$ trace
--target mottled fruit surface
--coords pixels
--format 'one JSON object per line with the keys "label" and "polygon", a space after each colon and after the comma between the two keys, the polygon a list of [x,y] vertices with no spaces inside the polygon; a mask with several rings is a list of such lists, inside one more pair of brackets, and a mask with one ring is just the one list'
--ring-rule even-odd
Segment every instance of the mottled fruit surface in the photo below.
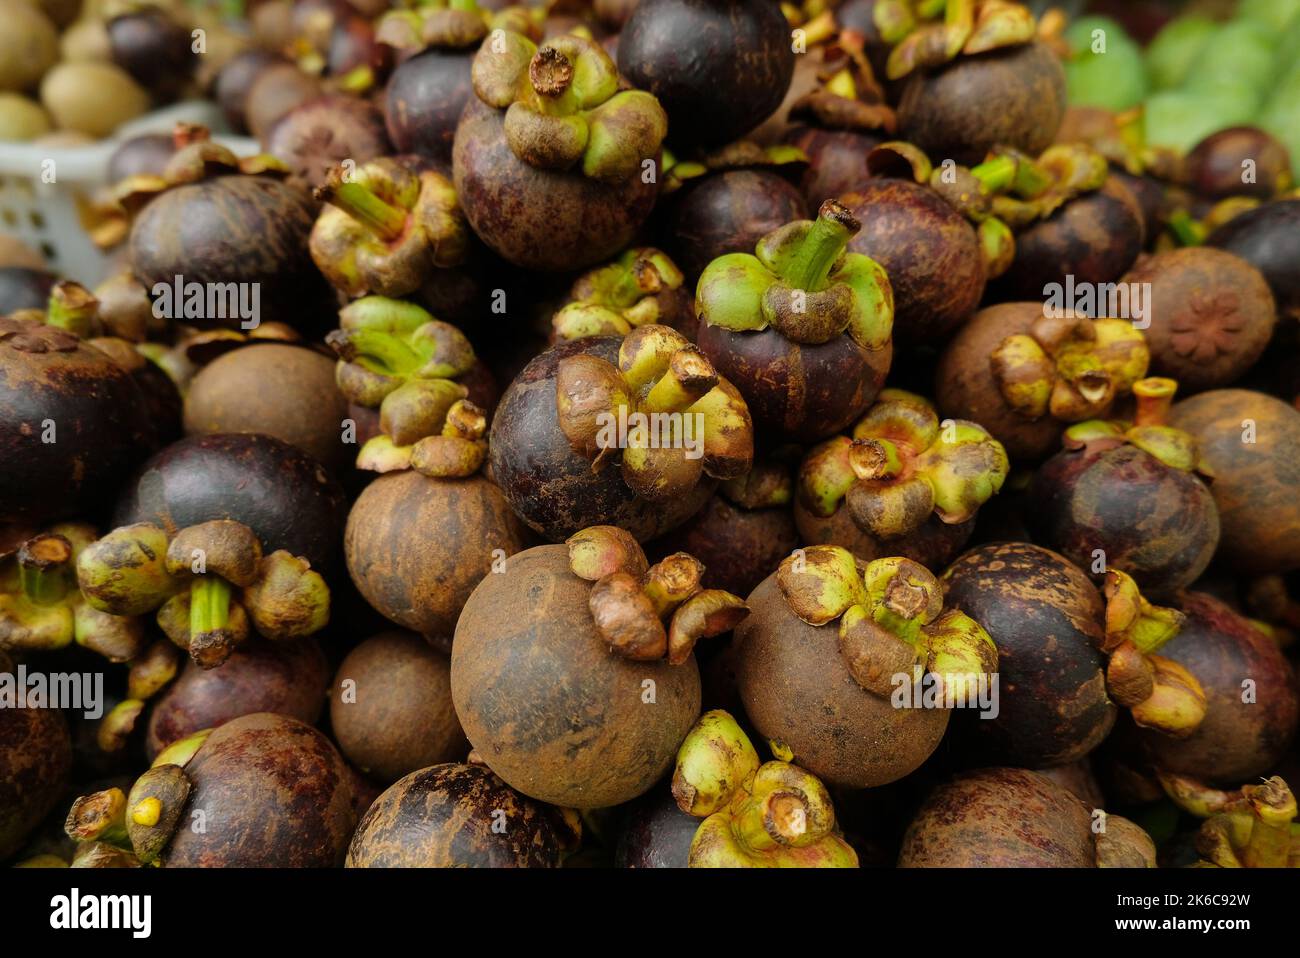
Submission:
{"label": "mottled fruit surface", "polygon": [[72,762],[71,743],[67,725],[61,712],[52,709],[7,707],[0,709],[0,861],[6,860],[18,850],[27,836],[53,807],[65,787]]}

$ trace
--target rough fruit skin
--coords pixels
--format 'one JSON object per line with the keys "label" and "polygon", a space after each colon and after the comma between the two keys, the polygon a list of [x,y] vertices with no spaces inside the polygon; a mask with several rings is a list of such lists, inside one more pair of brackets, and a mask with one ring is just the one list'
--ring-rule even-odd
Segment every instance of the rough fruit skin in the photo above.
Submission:
{"label": "rough fruit skin", "polygon": [[1062,765],[1081,759],[1103,741],[1115,722],[1116,708],[1106,693],[1102,653],[1104,605],[1100,594],[1083,571],[1052,551],[1025,543],[991,543],[966,552],[944,574],[947,606],[959,608],[980,623],[999,648],[999,716],[987,720],[974,715],[958,717],[959,728],[977,754],[991,762],[1006,762],[1035,767]]}
{"label": "rough fruit skin", "polygon": [[765,739],[775,739],[793,750],[793,762],[830,784],[851,788],[870,788],[898,780],[918,768],[937,747],[949,722],[948,709],[895,709],[888,698],[869,693],[856,683],[843,660],[836,625],[814,627],[797,618],[787,605],[773,574],[763,581],[747,600],[752,614],[735,629],[737,679],[745,710],[758,733]]}
{"label": "rough fruit skin", "polygon": [[591,584],[572,573],[565,545],[547,545],[530,549],[508,560],[504,573],[486,576],[465,605],[456,629],[451,668],[453,702],[467,736],[482,759],[513,788],[539,800],[566,807],[597,808],[620,804],[646,792],[671,768],[677,749],[700,712],[700,680],[694,657],[681,666],[628,660],[614,653],[596,632],[588,605]]}
{"label": "rough fruit skin", "polygon": [[17,852],[28,835],[52,809],[62,795],[72,764],[71,742],[66,722],[60,710],[8,707],[0,709],[0,863]]}
{"label": "rough fruit skin", "polygon": [[932,571],[939,571],[949,563],[967,542],[975,529],[975,518],[956,524],[945,523],[933,514],[913,533],[896,539],[882,540],[863,530],[855,522],[847,505],[842,502],[830,517],[816,516],[796,500],[792,510],[799,532],[799,541],[809,545],[831,544],[848,548],[860,561],[869,562],[882,557],[903,556],[924,565]]}
{"label": "rough fruit skin", "polygon": [[[330,741],[314,728],[294,719],[265,712],[238,718],[214,730],[184,770],[193,785],[179,828],[163,856],[166,867],[333,867],[341,862],[356,821],[348,771]],[[194,811],[205,812],[205,830],[197,831],[192,827]]]}
{"label": "rough fruit skin", "polygon": [[450,163],[456,127],[462,111],[473,94],[471,79],[472,49],[463,51],[431,47],[406,60],[394,70],[386,87],[384,109],[388,135],[398,153],[416,153],[433,158],[445,166]]}
{"label": "rough fruit skin", "polygon": [[1212,390],[1174,404],[1169,424],[1192,434],[1215,476],[1210,487],[1218,509],[1222,530],[1218,555],[1243,576],[1300,569],[1300,463],[1300,411],[1275,398],[1262,393],[1238,389]]}
{"label": "rough fruit skin", "polygon": [[462,606],[482,577],[492,572],[495,549],[509,556],[523,549],[528,533],[510,510],[499,488],[481,475],[462,479],[429,479],[409,469],[380,476],[363,489],[349,515],[344,535],[344,548],[349,572],[359,591],[376,610],[398,624],[432,638],[451,636]]}
{"label": "rough fruit skin", "polygon": [[718,494],[711,498],[703,509],[679,528],[648,548],[652,557],[660,557],[679,551],[689,553],[705,565],[702,587],[722,589],[742,596],[752,591],[762,579],[799,545],[801,541],[787,506],[751,510],[740,508]]}
{"label": "rough fruit skin", "polygon": [[1300,261],[1300,199],[1274,201],[1241,213],[1217,228],[1208,236],[1205,244],[1226,250],[1244,259],[1260,270],[1269,284],[1280,311],[1293,317],[1300,317],[1300,270],[1295,267]]}
{"label": "rough fruit skin", "polygon": [[347,868],[559,867],[564,838],[558,811],[519,795],[483,765],[442,764],[409,773],[380,795],[362,817],[351,842],[345,863]]}
{"label": "rough fruit skin", "polygon": [[1011,768],[990,768],[967,773],[936,789],[927,799],[904,836],[898,862],[899,867],[942,867],[973,868],[1006,867],[1032,868],[1055,867],[1088,868],[1096,865],[1091,816],[1082,802],[1064,788],[1033,771]]}

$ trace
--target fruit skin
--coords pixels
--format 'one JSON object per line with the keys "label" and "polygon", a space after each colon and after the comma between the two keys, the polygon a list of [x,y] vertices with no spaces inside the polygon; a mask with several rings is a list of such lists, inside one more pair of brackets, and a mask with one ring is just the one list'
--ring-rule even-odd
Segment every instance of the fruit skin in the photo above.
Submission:
{"label": "fruit skin", "polygon": [[150,102],[148,94],[134,82],[126,72],[109,63],[64,63],[55,66],[41,79],[40,100],[59,129],[77,131],[96,138],[107,137],[120,125],[147,111]]}
{"label": "fruit skin", "polygon": [[932,791],[905,833],[898,861],[899,867],[1011,868],[1095,867],[1096,861],[1091,811],[1065,788],[1032,771],[1013,768],[988,768],[964,774]]}
{"label": "fruit skin", "polygon": [[[484,766],[443,763],[410,773],[380,795],[361,819],[347,853],[347,868],[464,867],[559,867],[566,836],[558,811],[520,795]],[[504,828],[498,826],[504,812]]]}
{"label": "fruit skin", "polygon": [[774,572],[746,599],[752,613],[735,631],[737,681],[746,712],[756,731],[765,738],[777,740],[793,750],[793,762],[829,784],[850,788],[870,788],[898,780],[918,768],[937,747],[949,723],[948,709],[895,708],[888,697],[867,692],[851,675],[841,652],[836,626],[815,627],[797,618],[782,595]]}
{"label": "fruit skin", "polygon": [[58,278],[42,268],[34,268],[18,265],[8,265],[0,268],[0,317],[7,316],[16,311],[24,309],[37,309],[44,310],[48,304],[52,289]]}
{"label": "fruit skin", "polygon": [[977,309],[985,286],[985,265],[974,228],[956,209],[927,187],[900,179],[874,179],[843,199],[863,228],[849,243],[849,251],[867,254],[887,270],[895,299],[894,339],[901,346],[937,345]]}
{"label": "fruit skin", "polygon": [[24,0],[6,0],[0,7],[0,15],[6,27],[0,37],[0,90],[22,92],[36,85],[41,78],[58,61],[59,49],[58,34],[53,24],[35,5]]}
{"label": "fruit skin", "polygon": [[[546,539],[558,542],[591,525],[612,524],[624,528],[642,542],[667,532],[698,511],[716,487],[716,481],[704,476],[689,495],[657,506],[635,495],[614,465],[593,474],[590,461],[573,452],[557,421],[555,376],[560,359],[586,352],[616,364],[622,337],[587,337],[559,343],[533,358],[504,392],[492,424],[490,448],[491,473],[519,518]],[[719,374],[729,376],[719,365]]]}
{"label": "fruit skin", "polygon": [[213,97],[221,108],[232,129],[237,132],[245,132],[247,128],[247,108],[249,91],[262,70],[270,65],[284,63],[283,58],[270,50],[255,48],[240,52],[223,66],[217,76],[214,86]]}
{"label": "fruit skin", "polygon": [[190,659],[179,676],[152,704],[146,732],[146,753],[151,760],[168,745],[204,729],[216,727],[239,716],[259,712],[271,712],[314,724],[322,712],[329,673],[326,659],[315,639],[274,643],[256,639],[239,646],[225,663],[214,669],[202,669]]}
{"label": "fruit skin", "polygon": [[1278,200],[1239,214],[1213,231],[1206,239],[1206,245],[1223,249],[1240,257],[1258,269],[1269,283],[1280,313],[1300,319],[1300,200]]}
{"label": "fruit skin", "polygon": [[[613,653],[597,632],[587,603],[592,585],[571,572],[567,546],[546,544],[511,557],[504,573],[486,576],[472,594],[459,619],[452,651],[452,695],[458,716],[473,747],[509,785],[531,797],[565,807],[600,808],[631,800],[653,787],[672,766],[678,746],[698,716],[701,703],[699,673],[693,656],[678,667],[663,661],[637,662]],[[654,682],[654,704],[645,703],[646,681]]]}
{"label": "fruit skin", "polygon": [[453,143],[458,122],[466,104],[473,96],[470,71],[475,49],[458,50],[431,47],[406,60],[393,71],[386,87],[384,109],[387,134],[399,153],[416,153],[438,160],[445,167],[451,163]]}
{"label": "fruit skin", "polygon": [[[127,371],[71,333],[52,326],[0,318],[0,461],[11,466],[0,471],[0,512],[6,520],[29,519],[37,521],[99,509],[129,470],[149,452],[155,435],[152,423],[147,420],[147,400]],[[53,424],[53,441],[45,441],[48,423]]]}
{"label": "fruit skin", "polygon": [[7,707],[0,710],[0,861],[4,861],[18,851],[27,836],[52,809],[63,793],[72,764],[72,748],[67,724],[61,712],[53,709]]}
{"label": "fruit skin", "polygon": [[842,503],[830,517],[816,516],[796,498],[793,510],[799,541],[811,545],[830,544],[844,546],[863,562],[890,556],[901,556],[911,559],[932,570],[941,569],[950,562],[966,543],[975,529],[975,518],[953,524],[944,523],[935,515],[930,516],[915,532],[897,539],[881,540],[860,528],[853,519],[850,510]]}
{"label": "fruit skin", "polygon": [[[408,632],[392,631],[369,638],[353,649],[340,665],[330,692],[330,712],[333,735],[344,756],[364,774],[386,785],[418,769],[463,758],[470,750],[452,705],[448,656],[430,647],[422,638]],[[351,680],[353,693],[345,702],[343,682]]]}
{"label": "fruit skin", "polygon": [[1264,276],[1243,259],[1221,249],[1201,246],[1165,251],[1144,260],[1122,278],[1121,283],[1150,283],[1146,314],[1151,326],[1143,331],[1150,347],[1152,373],[1176,379],[1186,394],[1231,384],[1249,370],[1264,352],[1276,324],[1276,305]]}
{"label": "fruit skin", "polygon": [[344,549],[349,571],[359,591],[376,610],[398,624],[436,640],[451,637],[462,606],[481,579],[492,572],[498,548],[508,557],[525,548],[529,534],[510,509],[499,488],[481,475],[460,479],[429,479],[410,469],[379,476],[364,489],[352,507],[344,533]]}
{"label": "fruit skin", "polygon": [[732,141],[759,124],[780,105],[793,76],[795,61],[788,24],[777,5],[764,0],[641,0],[619,35],[618,68],[633,85],[657,96],[669,116],[669,138],[674,145],[720,145]]}
{"label": "fruit skin", "polygon": [[630,805],[626,820],[620,832],[614,858],[615,866],[623,868],[687,868],[691,844],[702,820],[684,812],[677,806],[667,782],[663,784]]}
{"label": "fruit skin", "polygon": [[1051,144],[1066,107],[1066,77],[1056,54],[1044,43],[1037,41],[973,56],[964,56],[932,73],[918,72],[906,82],[898,108],[899,138],[915,144],[930,156],[949,158],[962,165],[975,166],[996,146],[1010,146],[1035,157]]}
{"label": "fruit skin", "polygon": [[[1217,131],[1197,144],[1185,158],[1185,174],[1190,188],[1201,196],[1216,198],[1231,196],[1254,196],[1264,200],[1270,199],[1289,178],[1290,160],[1285,146],[1263,130],[1252,126],[1237,126]],[[1254,182],[1246,183],[1242,177],[1246,161],[1250,161],[1255,177]]]}
{"label": "fruit skin", "polygon": [[[341,863],[356,822],[348,771],[330,741],[318,731],[294,718],[266,713],[238,717],[213,731],[184,769],[193,786],[180,825],[163,856],[166,867],[332,867]],[[191,812],[199,810],[206,812],[206,831],[193,830]]]}
{"label": "fruit skin", "polygon": [[975,718],[958,726],[982,760],[1038,767],[1068,764],[1082,758],[1103,741],[1115,722],[1117,711],[1105,689],[1105,661],[1099,649],[1103,638],[1104,601],[1085,573],[1058,554],[1028,543],[991,543],[968,551],[943,574],[946,604],[960,608],[979,623],[998,645],[1000,714],[994,719]]}
{"label": "fruit skin", "polygon": [[[1218,509],[1222,529],[1218,555],[1242,576],[1300,569],[1300,538],[1294,532],[1300,525],[1300,461],[1293,453],[1300,445],[1300,412],[1274,397],[1242,389],[1218,389],[1175,403],[1170,414],[1170,425],[1190,433],[1198,442],[1201,455],[1215,474],[1210,489]],[[1254,442],[1243,441],[1253,425]]]}
{"label": "fruit skin", "polygon": [[223,354],[201,369],[191,382],[185,398],[185,429],[188,434],[229,433],[263,433],[290,443],[336,472],[344,469],[355,456],[356,447],[342,442],[343,421],[348,418],[348,403],[335,384],[335,362],[311,349],[276,343],[257,343]]}
{"label": "fruit skin", "polygon": [[1105,448],[1090,447],[1062,451],[1042,465],[1035,475],[1026,512],[1036,538],[1085,569],[1093,563],[1095,549],[1104,550],[1106,565],[1130,573],[1144,592],[1156,596],[1190,586],[1208,567],[1219,541],[1221,523],[1210,489],[1195,474],[1168,466],[1144,451],[1126,443]]}
{"label": "fruit skin", "polygon": [[531,166],[514,155],[504,135],[504,113],[472,96],[457,127],[452,156],[455,189],[474,232],[501,257],[523,268],[551,272],[578,270],[612,257],[629,243],[654,206],[658,187],[637,174],[618,184],[607,184],[572,171],[548,171]]}
{"label": "fruit skin", "polygon": [[[1160,653],[1186,667],[1200,681],[1209,702],[1204,720],[1188,738],[1180,740],[1139,729],[1135,732],[1145,756],[1160,770],[1189,775],[1212,783],[1235,785],[1268,773],[1285,755],[1295,735],[1300,707],[1293,669],[1274,641],[1222,602],[1205,593],[1186,592],[1174,605],[1188,616],[1175,641],[1168,644]],[[1244,681],[1253,681],[1255,700],[1245,703]]]}
{"label": "fruit skin", "polygon": [[382,114],[375,105],[352,96],[326,94],[303,102],[286,113],[270,128],[263,141],[266,151],[284,162],[294,176],[313,188],[322,186],[333,167],[350,160],[359,165],[391,152]]}
{"label": "fruit skin", "polygon": [[809,157],[809,164],[801,179],[801,187],[809,209],[816,209],[827,198],[840,198],[850,193],[863,190],[871,176],[866,160],[867,154],[886,137],[857,130],[843,130],[800,125],[790,130],[785,140],[804,151]]}
{"label": "fruit skin", "polygon": [[316,570],[328,577],[337,564],[346,504],[342,489],[318,462],[281,440],[258,434],[214,434],[186,438],[161,450],[142,465],[133,478],[121,489],[110,527],[152,521],[173,534],[179,529],[214,519],[234,519],[252,528],[267,554],[280,548],[307,559]]}

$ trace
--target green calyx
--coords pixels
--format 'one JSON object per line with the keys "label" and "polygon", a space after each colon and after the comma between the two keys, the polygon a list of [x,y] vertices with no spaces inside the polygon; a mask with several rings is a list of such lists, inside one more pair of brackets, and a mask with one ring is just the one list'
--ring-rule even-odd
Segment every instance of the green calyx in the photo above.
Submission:
{"label": "green calyx", "polygon": [[494,17],[479,7],[475,0],[423,0],[411,9],[389,10],[380,17],[375,26],[375,38],[377,42],[405,51],[415,52],[431,47],[456,50],[469,47],[481,41],[494,26]]}
{"label": "green calyx", "polygon": [[99,301],[82,285],[70,281],[61,281],[52,288],[46,311],[46,323],[69,331],[84,339],[94,336],[99,327]]}
{"label": "green calyx", "polygon": [[93,529],[80,523],[61,523],[22,542],[10,557],[0,561],[0,649],[50,650],[63,648],[75,640],[118,660],[132,657],[142,637],[118,628],[122,621],[113,616],[97,615],[87,610],[85,602],[76,587],[75,564],[87,543],[93,539]]}
{"label": "green calyx", "polygon": [[447,178],[433,170],[418,172],[391,158],[378,158],[352,169],[335,168],[314,195],[326,204],[313,227],[308,244],[313,260],[331,284],[351,297],[372,293],[395,298],[416,291],[435,270],[460,265],[466,256],[469,231],[454,188]]}
{"label": "green calyx", "polygon": [[951,61],[960,55],[974,55],[992,50],[1031,42],[1035,37],[1038,25],[1029,9],[1020,4],[1001,0],[879,0],[872,9],[874,22],[883,39],[893,46],[887,62],[886,73],[889,80],[897,80],[919,69],[935,68]]}
{"label": "green calyx", "polygon": [[697,313],[707,324],[735,331],[758,331],[772,326],[791,340],[819,345],[845,332],[864,349],[879,350],[890,344],[894,309],[892,289],[884,269],[867,255],[845,252],[848,243],[861,227],[848,209],[834,199],[824,202],[815,221],[795,221],[768,234],[758,242],[755,255],[735,253],[721,256],[706,267],[697,286]]}
{"label": "green calyx", "polygon": [[885,541],[910,535],[933,515],[949,525],[969,521],[983,504],[1001,489],[1009,471],[1009,461],[1002,445],[978,424],[964,420],[940,422],[932,404],[919,396],[896,389],[885,390],[854,428],[851,436],[837,436],[813,448],[800,467],[798,478],[799,502],[817,517],[829,517],[845,504],[857,525],[865,532]]}
{"label": "green calyx", "polygon": [[646,247],[627,250],[613,262],[590,271],[577,279],[570,293],[570,301],[555,314],[552,321],[556,338],[566,340],[598,335],[625,335],[638,326],[669,321],[676,318],[672,298],[678,296],[684,282],[684,276],[670,258],[660,250]]}
{"label": "green calyx", "polygon": [[666,194],[674,192],[686,183],[710,173],[744,169],[763,168],[778,171],[782,169],[803,169],[810,161],[803,149],[787,144],[760,145],[747,140],[739,140],[711,150],[694,152],[688,157],[677,157],[667,146],[662,149],[661,165],[662,169],[661,193]]}
{"label": "green calyx", "polygon": [[720,494],[735,506],[747,510],[753,510],[786,507],[792,502],[795,492],[795,484],[787,465],[773,460],[759,461],[744,475],[723,482],[719,489]]}
{"label": "green calyx", "polygon": [[985,677],[997,671],[997,647],[981,626],[959,610],[943,608],[943,588],[935,576],[918,563],[900,557],[880,558],[861,567],[849,551],[837,546],[814,546],[800,549],[783,561],[777,572],[777,582],[791,611],[802,620],[818,627],[839,618],[840,649],[851,675],[866,692],[885,697],[902,681],[912,684],[915,668],[921,666],[960,696],[971,697]]}
{"label": "green calyx", "polygon": [[1300,867],[1300,832],[1295,795],[1285,780],[1277,775],[1232,791],[1219,790],[1187,777],[1158,771],[1159,780],[1169,798],[1183,810],[1205,819],[1196,837],[1196,848],[1202,858],[1200,866],[1234,868],[1247,867],[1287,868]]}
{"label": "green calyx", "polygon": [[1148,377],[1134,383],[1132,389],[1136,402],[1135,418],[1132,423],[1101,420],[1089,420],[1074,424],[1065,431],[1064,442],[1067,449],[1077,449],[1096,443],[1114,444],[1126,442],[1142,450],[1171,468],[1187,472],[1196,472],[1207,477],[1213,476],[1210,467],[1201,459],[1197,442],[1189,433],[1167,425],[1166,420],[1178,384],[1174,380],[1161,377]]}
{"label": "green calyx", "polygon": [[702,715],[679,749],[672,785],[673,795],[682,811],[704,819],[694,836],[689,856],[689,867],[858,867],[856,852],[835,832],[834,808],[827,789],[815,776],[785,761],[762,763],[745,733],[727,712],[715,709]]}
{"label": "green calyx", "polygon": [[521,160],[540,169],[563,170],[577,168],[584,176],[606,182],[622,182],[639,173],[645,160],[656,161],[667,129],[667,116],[653,95],[637,90],[620,90],[617,68],[601,46],[588,38],[574,35],[555,36],[538,46],[519,33],[497,31],[487,38],[476,55],[471,72],[475,92],[483,102],[505,111],[505,135],[512,152]]}

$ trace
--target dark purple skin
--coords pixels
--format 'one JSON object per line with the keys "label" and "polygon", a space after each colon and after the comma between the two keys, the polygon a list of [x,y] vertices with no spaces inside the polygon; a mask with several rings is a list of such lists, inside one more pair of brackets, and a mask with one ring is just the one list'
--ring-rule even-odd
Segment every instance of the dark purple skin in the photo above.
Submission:
{"label": "dark purple skin", "polygon": [[[1207,568],[1219,543],[1220,522],[1214,499],[1204,482],[1192,473],[1165,465],[1153,456],[1126,442],[1096,441],[1080,449],[1062,451],[1042,465],[1034,477],[1026,514],[1037,541],[1059,552],[1085,570],[1094,567],[1094,550],[1103,550],[1106,566],[1129,573],[1149,597],[1164,596],[1193,584]],[[1105,573],[1092,576],[1100,583]]]}
{"label": "dark purple skin", "polygon": [[586,352],[616,364],[621,337],[605,336],[566,341],[550,348],[532,360],[504,392],[492,423],[490,438],[491,474],[517,515],[533,529],[552,542],[561,542],[587,526],[606,524],[618,525],[640,540],[648,540],[668,531],[699,510],[717,485],[715,480],[704,477],[690,494],[662,504],[653,504],[633,494],[616,463],[593,474],[590,462],[573,452],[557,421],[555,377],[560,359]]}
{"label": "dark purple skin", "polygon": [[[1256,127],[1237,126],[1214,132],[1198,143],[1185,158],[1184,171],[1187,186],[1199,195],[1216,199],[1231,196],[1252,196],[1266,201],[1275,194],[1279,183],[1290,169],[1290,158],[1286,147],[1270,134]],[[1254,183],[1243,182],[1244,163],[1248,160],[1254,164]]]}
{"label": "dark purple skin", "polygon": [[429,48],[406,60],[394,70],[388,82],[384,102],[384,112],[388,135],[397,151],[424,155],[450,164],[457,125],[466,104],[472,95],[471,68],[475,48],[465,50]]}
{"label": "dark purple skin", "polygon": [[110,156],[107,166],[107,176],[110,183],[117,183],[129,176],[143,174],[161,175],[171,157],[176,151],[174,138],[167,134],[154,133],[139,135],[123,141]]}
{"label": "dark purple skin", "polygon": [[108,19],[106,26],[112,59],[146,89],[156,94],[167,96],[174,95],[193,72],[197,62],[189,31],[162,9],[145,8]]}
{"label": "dark purple skin", "polygon": [[844,333],[822,344],[810,345],[794,342],[775,329],[736,332],[700,322],[696,342],[720,375],[729,380],[745,398],[757,433],[776,439],[811,443],[837,433],[855,421],[875,399],[883,385],[893,356],[892,344],[870,352]]}
{"label": "dark purple skin", "polygon": [[809,208],[796,187],[778,173],[762,169],[737,169],[708,174],[696,181],[688,181],[679,194],[673,197],[665,220],[663,245],[688,277],[697,277],[712,260],[726,253],[739,252],[752,254],[758,241],[766,234],[792,221],[809,218]]}
{"label": "dark purple skin", "polygon": [[284,57],[264,49],[256,48],[241,52],[223,66],[216,79],[213,95],[231,126],[236,132],[247,132],[246,105],[249,91],[260,72],[267,66],[285,63]]}
{"label": "dark purple skin", "polygon": [[215,669],[203,669],[188,660],[180,676],[151,705],[145,745],[150,761],[166,746],[204,729],[214,728],[240,716],[260,712],[273,712],[313,724],[320,717],[330,676],[328,662],[314,638],[275,643],[254,638],[237,649],[225,663]]}
{"label": "dark purple skin", "polygon": [[888,271],[895,301],[894,338],[899,347],[937,346],[977,308],[984,290],[986,271],[975,230],[959,212],[929,188],[901,179],[876,179],[843,200],[863,226],[849,244],[849,251],[867,254]]}
{"label": "dark purple skin", "polygon": [[[179,826],[162,856],[166,867],[268,867],[325,868],[340,865],[356,823],[351,784],[352,776],[330,741],[317,730],[293,718],[260,712],[232,720],[211,733],[184,770],[193,785]],[[206,830],[194,830],[192,812],[201,810],[206,814]]]}
{"label": "dark purple skin", "polygon": [[899,138],[915,144],[930,157],[950,158],[965,166],[977,166],[995,146],[1009,146],[1035,157],[1052,143],[1066,108],[1066,83],[1059,57],[1043,42],[1036,41],[972,56],[962,56],[933,72],[918,71],[907,80],[898,108]]}
{"label": "dark purple skin", "polygon": [[[1159,769],[1188,775],[1211,783],[1234,786],[1268,773],[1285,755],[1295,735],[1300,706],[1293,670],[1273,640],[1221,601],[1199,592],[1186,592],[1174,605],[1188,616],[1177,636],[1160,649],[1159,654],[1183,665],[1198,679],[1207,695],[1207,712],[1200,726],[1184,740],[1126,726],[1134,734],[1149,762]],[[1254,702],[1243,702],[1245,680],[1254,682]]]}
{"label": "dark purple skin", "polygon": [[790,28],[778,5],[767,0],[641,0],[619,35],[618,70],[635,86],[657,96],[669,116],[669,142],[677,146],[721,145],[733,141],[759,124],[780,106],[793,75],[795,58],[790,39]]}
{"label": "dark purple skin", "polygon": [[377,80],[382,80],[392,60],[392,48],[376,42],[374,28],[369,20],[361,16],[345,15],[336,20],[330,34],[326,56],[326,75],[333,77],[342,77],[354,70],[369,66]]}
{"label": "dark purple skin", "polygon": [[315,460],[288,443],[261,434],[214,434],[190,437],[168,446],[146,462],[123,490],[114,512],[113,527],[139,522],[154,522],[170,532],[212,519],[233,519],[248,525],[260,540],[265,554],[283,548],[295,556],[303,556],[326,577],[337,567],[347,506],[342,489]]}
{"label": "dark purple skin", "polygon": [[960,609],[981,624],[999,648],[999,716],[988,720],[959,709],[954,722],[972,756],[989,763],[1006,762],[1037,768],[1066,764],[1079,760],[1103,741],[1115,722],[1116,708],[1106,694],[1102,652],[1104,605],[1101,596],[1084,571],[1052,551],[1026,543],[1004,542],[982,546],[964,553],[944,574],[946,606]]}
{"label": "dark purple skin", "polygon": [[809,156],[809,165],[801,179],[801,188],[809,209],[818,209],[826,199],[837,199],[865,188],[872,175],[867,166],[867,154],[882,142],[883,136],[856,130],[828,129],[802,125],[792,129],[786,138],[787,142],[803,150]]}
{"label": "dark purple skin", "polygon": [[647,183],[639,173],[618,184],[603,183],[582,175],[581,170],[557,171],[537,169],[515,156],[504,135],[504,112],[471,97],[459,122],[453,147],[453,171],[456,191],[471,227],[483,242],[508,262],[528,269],[546,272],[576,271],[610,258],[629,243],[654,206],[658,188],[654,182]]}
{"label": "dark purple skin", "polygon": [[1165,201],[1165,185],[1151,175],[1133,175],[1124,170],[1112,167],[1110,171],[1110,178],[1117,181],[1125,187],[1136,201],[1141,214],[1143,228],[1144,246],[1157,235],[1161,227],[1161,211]]}
{"label": "dark purple skin", "polygon": [[1263,274],[1275,298],[1280,313],[1300,319],[1300,200],[1291,199],[1272,202],[1239,214],[1213,231],[1206,240],[1206,244],[1226,250],[1246,260]]}
{"label": "dark purple skin", "polygon": [[[0,708],[0,863],[17,852],[27,837],[54,807],[66,787],[72,763],[71,742],[67,724],[61,712],[52,708]],[[0,655],[0,670],[13,671]]]}
{"label": "dark purple skin", "polygon": [[628,806],[628,813],[615,849],[615,866],[622,868],[688,868],[689,852],[693,838],[702,820],[684,812],[677,806],[666,781]]}
{"label": "dark purple skin", "polygon": [[0,317],[6,316],[16,311],[24,309],[39,309],[43,310],[47,307],[52,287],[57,281],[57,277],[47,271],[14,266],[0,268]]}
{"label": "dark purple skin", "polygon": [[[1131,267],[1142,249],[1144,230],[1141,208],[1127,188],[1111,176],[1100,190],[1084,194],[1067,203],[1045,220],[1039,221],[1016,235],[1015,257],[1009,269],[990,286],[990,297],[998,301],[1013,301],[1043,298],[1045,284],[1064,283],[1067,274],[1073,275],[1075,284],[1095,284],[1115,282]],[[1099,305],[1097,315],[1107,315]]]}
{"label": "dark purple skin", "polygon": [[[282,321],[304,332],[333,323],[338,306],[308,252],[308,238],[318,210],[305,189],[267,176],[225,175],[169,189],[152,200],[133,223],[128,243],[132,271],[148,291],[160,282],[171,287],[179,274],[185,283],[258,283],[260,322]],[[237,316],[184,318],[187,324],[203,327],[219,326],[238,328],[242,320]]]}
{"label": "dark purple skin", "polygon": [[265,140],[265,149],[288,166],[292,174],[313,188],[322,186],[332,169],[347,160],[360,164],[391,152],[381,113],[373,104],[353,96],[327,94],[297,106],[276,122]]}
{"label": "dark purple skin", "polygon": [[[26,520],[40,521],[81,514],[97,515],[111,498],[119,482],[151,451],[155,435],[146,400],[130,373],[71,333],[47,325],[0,318],[0,464],[0,515],[5,521]],[[47,420],[54,440],[48,441]]]}

